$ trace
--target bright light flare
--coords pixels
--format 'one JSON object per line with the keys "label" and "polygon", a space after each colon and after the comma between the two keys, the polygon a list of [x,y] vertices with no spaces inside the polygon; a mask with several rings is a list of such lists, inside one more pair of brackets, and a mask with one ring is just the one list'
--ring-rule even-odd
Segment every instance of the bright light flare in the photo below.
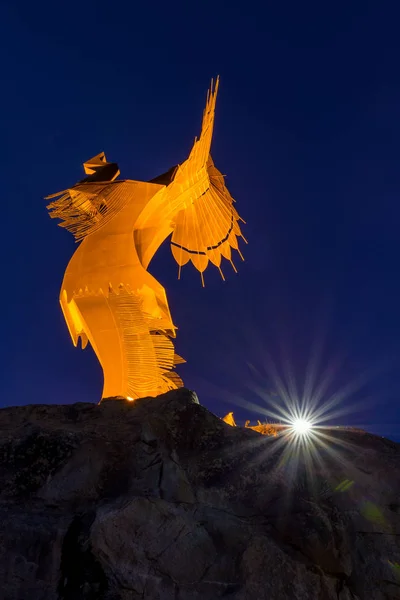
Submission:
{"label": "bright light flare", "polygon": [[291,428],[293,432],[299,435],[306,435],[310,431],[312,427],[312,423],[311,422],[307,420],[302,418],[298,418],[298,419],[293,420],[291,424]]}

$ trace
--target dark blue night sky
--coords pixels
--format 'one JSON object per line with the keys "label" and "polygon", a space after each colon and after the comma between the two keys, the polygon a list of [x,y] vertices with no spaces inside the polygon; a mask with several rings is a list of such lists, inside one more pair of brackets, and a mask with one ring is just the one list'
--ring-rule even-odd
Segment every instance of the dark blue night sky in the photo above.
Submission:
{"label": "dark blue night sky", "polygon": [[[205,272],[206,287],[202,290],[199,274],[188,265],[181,281],[167,243],[149,268],[167,289],[172,315],[179,329],[175,348],[189,362],[179,369],[187,387],[197,390],[201,403],[220,416],[233,409],[238,420],[262,418],[269,394],[276,403],[277,384],[273,363],[291,395],[300,395],[310,377],[317,384],[330,374],[323,401],[333,396],[341,415],[332,415],[332,423],[357,424],[400,441],[400,233],[400,39],[398,28],[400,9],[394,2],[244,2],[238,3],[214,2],[20,2],[2,3],[0,25],[1,72],[0,101],[2,236],[1,351],[2,381],[1,406],[99,400],[102,386],[101,370],[91,350],[74,350],[57,301],[64,268],[74,249],[74,239],[48,218],[44,196],[65,188],[83,177],[81,162],[104,150],[109,160],[119,162],[122,177],[147,181],[185,159],[199,130],[209,80],[218,73],[221,78],[212,155],[218,168],[228,176],[226,182],[247,225],[242,229],[250,244],[242,247],[246,262],[237,261],[238,276],[227,262],[225,284],[210,268]],[[261,407],[257,415],[250,404]]]}

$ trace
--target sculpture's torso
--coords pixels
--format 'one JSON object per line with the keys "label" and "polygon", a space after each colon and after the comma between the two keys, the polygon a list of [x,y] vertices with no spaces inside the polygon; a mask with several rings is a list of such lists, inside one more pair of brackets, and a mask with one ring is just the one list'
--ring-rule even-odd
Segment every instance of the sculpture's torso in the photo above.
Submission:
{"label": "sculpture's torso", "polygon": [[[174,329],[168,307],[164,288],[143,266],[140,260],[135,239],[135,224],[143,210],[151,204],[156,208],[166,187],[138,182],[137,191],[127,202],[123,209],[98,231],[85,238],[74,253],[66,270],[62,286],[62,292],[66,292],[68,301],[74,298],[88,295],[101,294],[107,296],[111,290],[117,291],[120,286],[140,296],[144,304],[144,310],[153,316],[170,320],[170,330]],[[139,247],[140,252],[146,251],[146,247]],[[171,231],[166,231],[167,236]]]}

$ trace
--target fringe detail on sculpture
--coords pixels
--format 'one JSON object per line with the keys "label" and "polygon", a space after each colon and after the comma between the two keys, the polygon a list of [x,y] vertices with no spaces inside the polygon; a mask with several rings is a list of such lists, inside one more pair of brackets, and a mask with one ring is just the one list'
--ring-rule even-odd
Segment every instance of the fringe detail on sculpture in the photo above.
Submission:
{"label": "fringe detail on sculpture", "polygon": [[149,316],[142,312],[141,300],[137,295],[130,293],[124,289],[120,289],[118,295],[113,292],[109,294],[109,305],[115,316],[118,325],[120,329],[125,363],[127,387],[127,395],[135,399],[142,397],[156,395],[183,386],[182,380],[172,370],[175,365],[186,361],[175,354],[173,342],[166,333],[170,324]]}
{"label": "fringe detail on sculpture", "polygon": [[118,181],[116,182],[79,184],[72,188],[47,197],[46,199],[58,198],[47,206],[51,218],[61,219],[59,226],[65,228],[73,234],[77,242],[97,231],[113,218],[130,200],[135,190],[131,186],[137,186],[135,182]]}
{"label": "fringe detail on sculpture", "polygon": [[163,377],[169,387],[169,389],[175,389],[179,388],[184,387],[183,381],[177,373],[173,371],[163,375]]}
{"label": "fringe detail on sculpture", "polygon": [[242,236],[239,224],[240,217],[233,205],[234,200],[225,186],[223,176],[215,167],[210,156],[207,166],[209,178],[209,184],[205,191],[199,195],[195,195],[191,203],[186,208],[179,212],[175,220],[175,226],[171,241],[171,247],[173,255],[180,267],[184,265],[191,260],[195,267],[202,273],[207,268],[209,261],[219,268],[222,256],[231,262],[231,248],[239,251],[237,237]]}

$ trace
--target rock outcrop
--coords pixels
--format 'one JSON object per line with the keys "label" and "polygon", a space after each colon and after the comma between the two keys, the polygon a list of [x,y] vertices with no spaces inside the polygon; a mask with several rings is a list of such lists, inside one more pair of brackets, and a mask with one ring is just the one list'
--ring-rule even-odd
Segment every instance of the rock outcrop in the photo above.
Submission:
{"label": "rock outcrop", "polygon": [[225,597],[235,600],[400,600],[400,445],[364,432],[337,429],[330,432],[324,447],[317,446],[320,462],[306,444],[298,450],[285,436],[265,437],[248,428],[231,427],[199,404],[195,394],[185,389],[133,403],[120,400],[105,401],[99,406],[90,404],[25,406],[0,410],[0,599],[5,600],[212,600]]}

